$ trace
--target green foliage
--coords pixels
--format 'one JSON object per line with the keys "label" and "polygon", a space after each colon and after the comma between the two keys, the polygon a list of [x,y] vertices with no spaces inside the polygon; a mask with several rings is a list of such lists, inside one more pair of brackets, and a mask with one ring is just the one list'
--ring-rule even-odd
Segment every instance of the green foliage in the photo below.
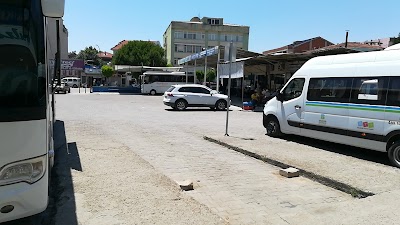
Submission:
{"label": "green foliage", "polygon": [[101,59],[97,54],[99,53],[97,49],[91,46],[89,46],[79,52],[76,58],[79,59],[83,59],[86,63],[88,60],[92,60],[94,65],[95,65],[99,66],[103,64],[102,60]]}
{"label": "green foliage", "polygon": [[168,67],[172,67],[174,66],[170,63],[169,63],[165,66]]}
{"label": "green foliage", "polygon": [[198,70],[197,72],[196,70],[196,77],[199,82],[202,83],[203,80],[204,82],[204,71],[202,71]]}
{"label": "green foliage", "polygon": [[146,41],[130,41],[125,45],[118,50],[114,56],[112,61],[114,65],[123,65],[142,66],[140,65],[147,66],[166,66],[166,61],[164,57],[164,49],[157,45],[152,42]]}
{"label": "green foliage", "polygon": [[211,69],[212,70],[207,71],[207,79],[210,83],[211,82],[215,81],[216,77],[216,75],[215,70]]}
{"label": "green foliage", "polygon": [[77,51],[73,51],[68,53],[68,58],[71,59],[77,59],[78,55],[76,52]]}
{"label": "green foliage", "polygon": [[102,73],[104,77],[108,78],[112,76],[113,74],[113,68],[107,65],[105,65],[101,67]]}
{"label": "green foliage", "polygon": [[399,33],[397,38],[394,39],[393,44],[394,45],[395,44],[399,44],[400,42],[400,33]]}

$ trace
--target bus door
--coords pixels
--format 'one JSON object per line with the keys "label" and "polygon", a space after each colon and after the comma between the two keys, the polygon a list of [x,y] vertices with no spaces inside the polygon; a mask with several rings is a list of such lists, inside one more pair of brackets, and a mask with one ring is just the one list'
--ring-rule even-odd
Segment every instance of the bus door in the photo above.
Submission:
{"label": "bus door", "polygon": [[305,81],[305,78],[293,78],[280,93],[280,98],[281,102],[278,103],[278,108],[279,116],[285,121],[281,125],[281,129],[290,133],[300,133],[300,126],[302,115],[304,108],[304,98],[302,98],[303,94],[303,90]]}

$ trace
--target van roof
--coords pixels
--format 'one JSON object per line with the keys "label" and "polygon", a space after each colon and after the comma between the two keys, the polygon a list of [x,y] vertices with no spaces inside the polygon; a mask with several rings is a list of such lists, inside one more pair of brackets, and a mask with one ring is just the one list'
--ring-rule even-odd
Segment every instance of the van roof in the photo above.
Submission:
{"label": "van roof", "polygon": [[388,76],[392,75],[400,76],[400,50],[392,50],[390,51],[378,51],[362,53],[357,53],[336,55],[315,57],[306,62],[293,76],[320,76],[324,77],[331,76],[337,77],[342,76]]}

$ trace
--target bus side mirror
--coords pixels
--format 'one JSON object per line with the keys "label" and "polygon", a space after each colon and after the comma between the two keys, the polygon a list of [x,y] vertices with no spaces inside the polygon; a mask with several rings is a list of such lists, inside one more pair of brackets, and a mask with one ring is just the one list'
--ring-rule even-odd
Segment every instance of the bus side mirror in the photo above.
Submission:
{"label": "bus side mirror", "polygon": [[277,100],[283,102],[284,100],[284,95],[280,92],[278,92],[276,96]]}

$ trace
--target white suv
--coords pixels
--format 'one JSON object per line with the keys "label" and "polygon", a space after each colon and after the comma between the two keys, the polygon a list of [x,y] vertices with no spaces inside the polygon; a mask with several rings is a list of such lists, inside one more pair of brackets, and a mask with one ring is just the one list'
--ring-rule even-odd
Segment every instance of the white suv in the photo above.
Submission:
{"label": "white suv", "polygon": [[212,109],[222,110],[226,109],[227,105],[228,97],[227,95],[220,94],[216,91],[202,85],[192,84],[186,84],[184,85],[173,85],[164,93],[164,97],[163,101],[165,105],[169,106],[177,110],[184,110],[188,107],[209,107]]}

